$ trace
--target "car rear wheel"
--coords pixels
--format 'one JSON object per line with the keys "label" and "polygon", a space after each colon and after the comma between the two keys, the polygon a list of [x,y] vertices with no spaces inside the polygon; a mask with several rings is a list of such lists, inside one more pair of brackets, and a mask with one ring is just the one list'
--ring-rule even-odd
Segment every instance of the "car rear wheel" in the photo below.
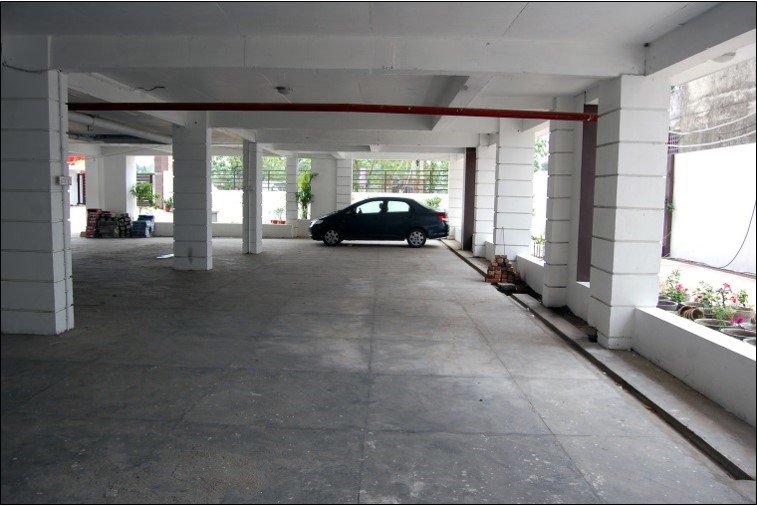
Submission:
{"label": "car rear wheel", "polygon": [[414,248],[418,248],[422,247],[425,243],[427,237],[425,231],[419,228],[416,228],[411,230],[408,234],[406,239],[409,246]]}
{"label": "car rear wheel", "polygon": [[341,233],[337,230],[332,228],[325,231],[323,235],[323,242],[328,246],[334,246],[340,243],[343,239]]}

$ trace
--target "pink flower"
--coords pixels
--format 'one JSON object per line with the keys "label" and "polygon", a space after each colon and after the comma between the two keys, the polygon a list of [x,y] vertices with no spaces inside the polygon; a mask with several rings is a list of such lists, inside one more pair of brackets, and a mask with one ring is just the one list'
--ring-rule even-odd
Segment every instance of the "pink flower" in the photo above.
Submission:
{"label": "pink flower", "polygon": [[723,283],[723,288],[728,291],[731,291],[731,288],[729,284],[727,283]]}
{"label": "pink flower", "polygon": [[731,320],[730,323],[736,324],[738,325],[744,322],[746,320],[742,317],[740,317],[734,320]]}
{"label": "pink flower", "polygon": [[731,300],[733,303],[737,303],[738,302],[737,297],[733,296],[732,295]]}

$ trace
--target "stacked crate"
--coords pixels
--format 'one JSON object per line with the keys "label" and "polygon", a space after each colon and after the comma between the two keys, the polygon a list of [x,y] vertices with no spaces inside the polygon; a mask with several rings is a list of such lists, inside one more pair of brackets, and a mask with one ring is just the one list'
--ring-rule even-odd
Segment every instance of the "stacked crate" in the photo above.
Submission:
{"label": "stacked crate", "polygon": [[119,214],[116,220],[118,224],[119,232],[120,237],[132,237],[132,221],[128,213]]}
{"label": "stacked crate", "polygon": [[97,226],[99,218],[101,213],[101,209],[92,208],[87,210],[87,225],[85,231],[85,237],[90,238],[97,238]]}
{"label": "stacked crate", "polygon": [[97,236],[101,238],[119,238],[120,236],[118,222],[113,212],[111,211],[101,211],[97,224]]}
{"label": "stacked crate", "polygon": [[154,232],[154,216],[144,215],[139,215],[138,220],[132,222],[132,237],[147,238],[152,236]]}
{"label": "stacked crate", "polygon": [[519,284],[522,283],[521,276],[519,272],[515,270],[511,262],[508,260],[506,255],[497,255],[487,268],[487,273],[485,281],[492,284],[503,283]]}

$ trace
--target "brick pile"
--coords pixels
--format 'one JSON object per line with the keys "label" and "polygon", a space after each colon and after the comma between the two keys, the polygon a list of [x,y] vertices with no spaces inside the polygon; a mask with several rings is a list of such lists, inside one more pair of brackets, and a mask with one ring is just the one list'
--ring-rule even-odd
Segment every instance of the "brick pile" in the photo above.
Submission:
{"label": "brick pile", "polygon": [[109,210],[95,209],[87,209],[87,225],[83,236],[89,238],[127,238],[132,236],[132,221],[128,213],[116,214]]}
{"label": "brick pile", "polygon": [[511,262],[508,260],[506,255],[496,255],[494,259],[487,268],[487,273],[485,278],[485,282],[493,284],[504,283],[509,283],[518,285],[522,283],[521,276],[519,272],[515,270]]}
{"label": "brick pile", "polygon": [[90,238],[97,238],[97,226],[99,218],[102,212],[102,209],[88,208],[87,211],[87,225],[85,231],[85,237]]}

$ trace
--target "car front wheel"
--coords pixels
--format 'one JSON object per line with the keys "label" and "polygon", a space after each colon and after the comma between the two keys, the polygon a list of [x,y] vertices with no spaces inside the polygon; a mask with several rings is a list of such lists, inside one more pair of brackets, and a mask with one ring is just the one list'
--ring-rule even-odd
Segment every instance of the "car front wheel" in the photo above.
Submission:
{"label": "car front wheel", "polygon": [[422,229],[416,228],[409,232],[406,238],[409,246],[414,248],[418,248],[422,247],[425,243],[427,237],[425,232]]}
{"label": "car front wheel", "polygon": [[343,239],[341,234],[338,230],[334,229],[327,229],[323,235],[323,242],[328,246],[334,246],[340,243]]}

